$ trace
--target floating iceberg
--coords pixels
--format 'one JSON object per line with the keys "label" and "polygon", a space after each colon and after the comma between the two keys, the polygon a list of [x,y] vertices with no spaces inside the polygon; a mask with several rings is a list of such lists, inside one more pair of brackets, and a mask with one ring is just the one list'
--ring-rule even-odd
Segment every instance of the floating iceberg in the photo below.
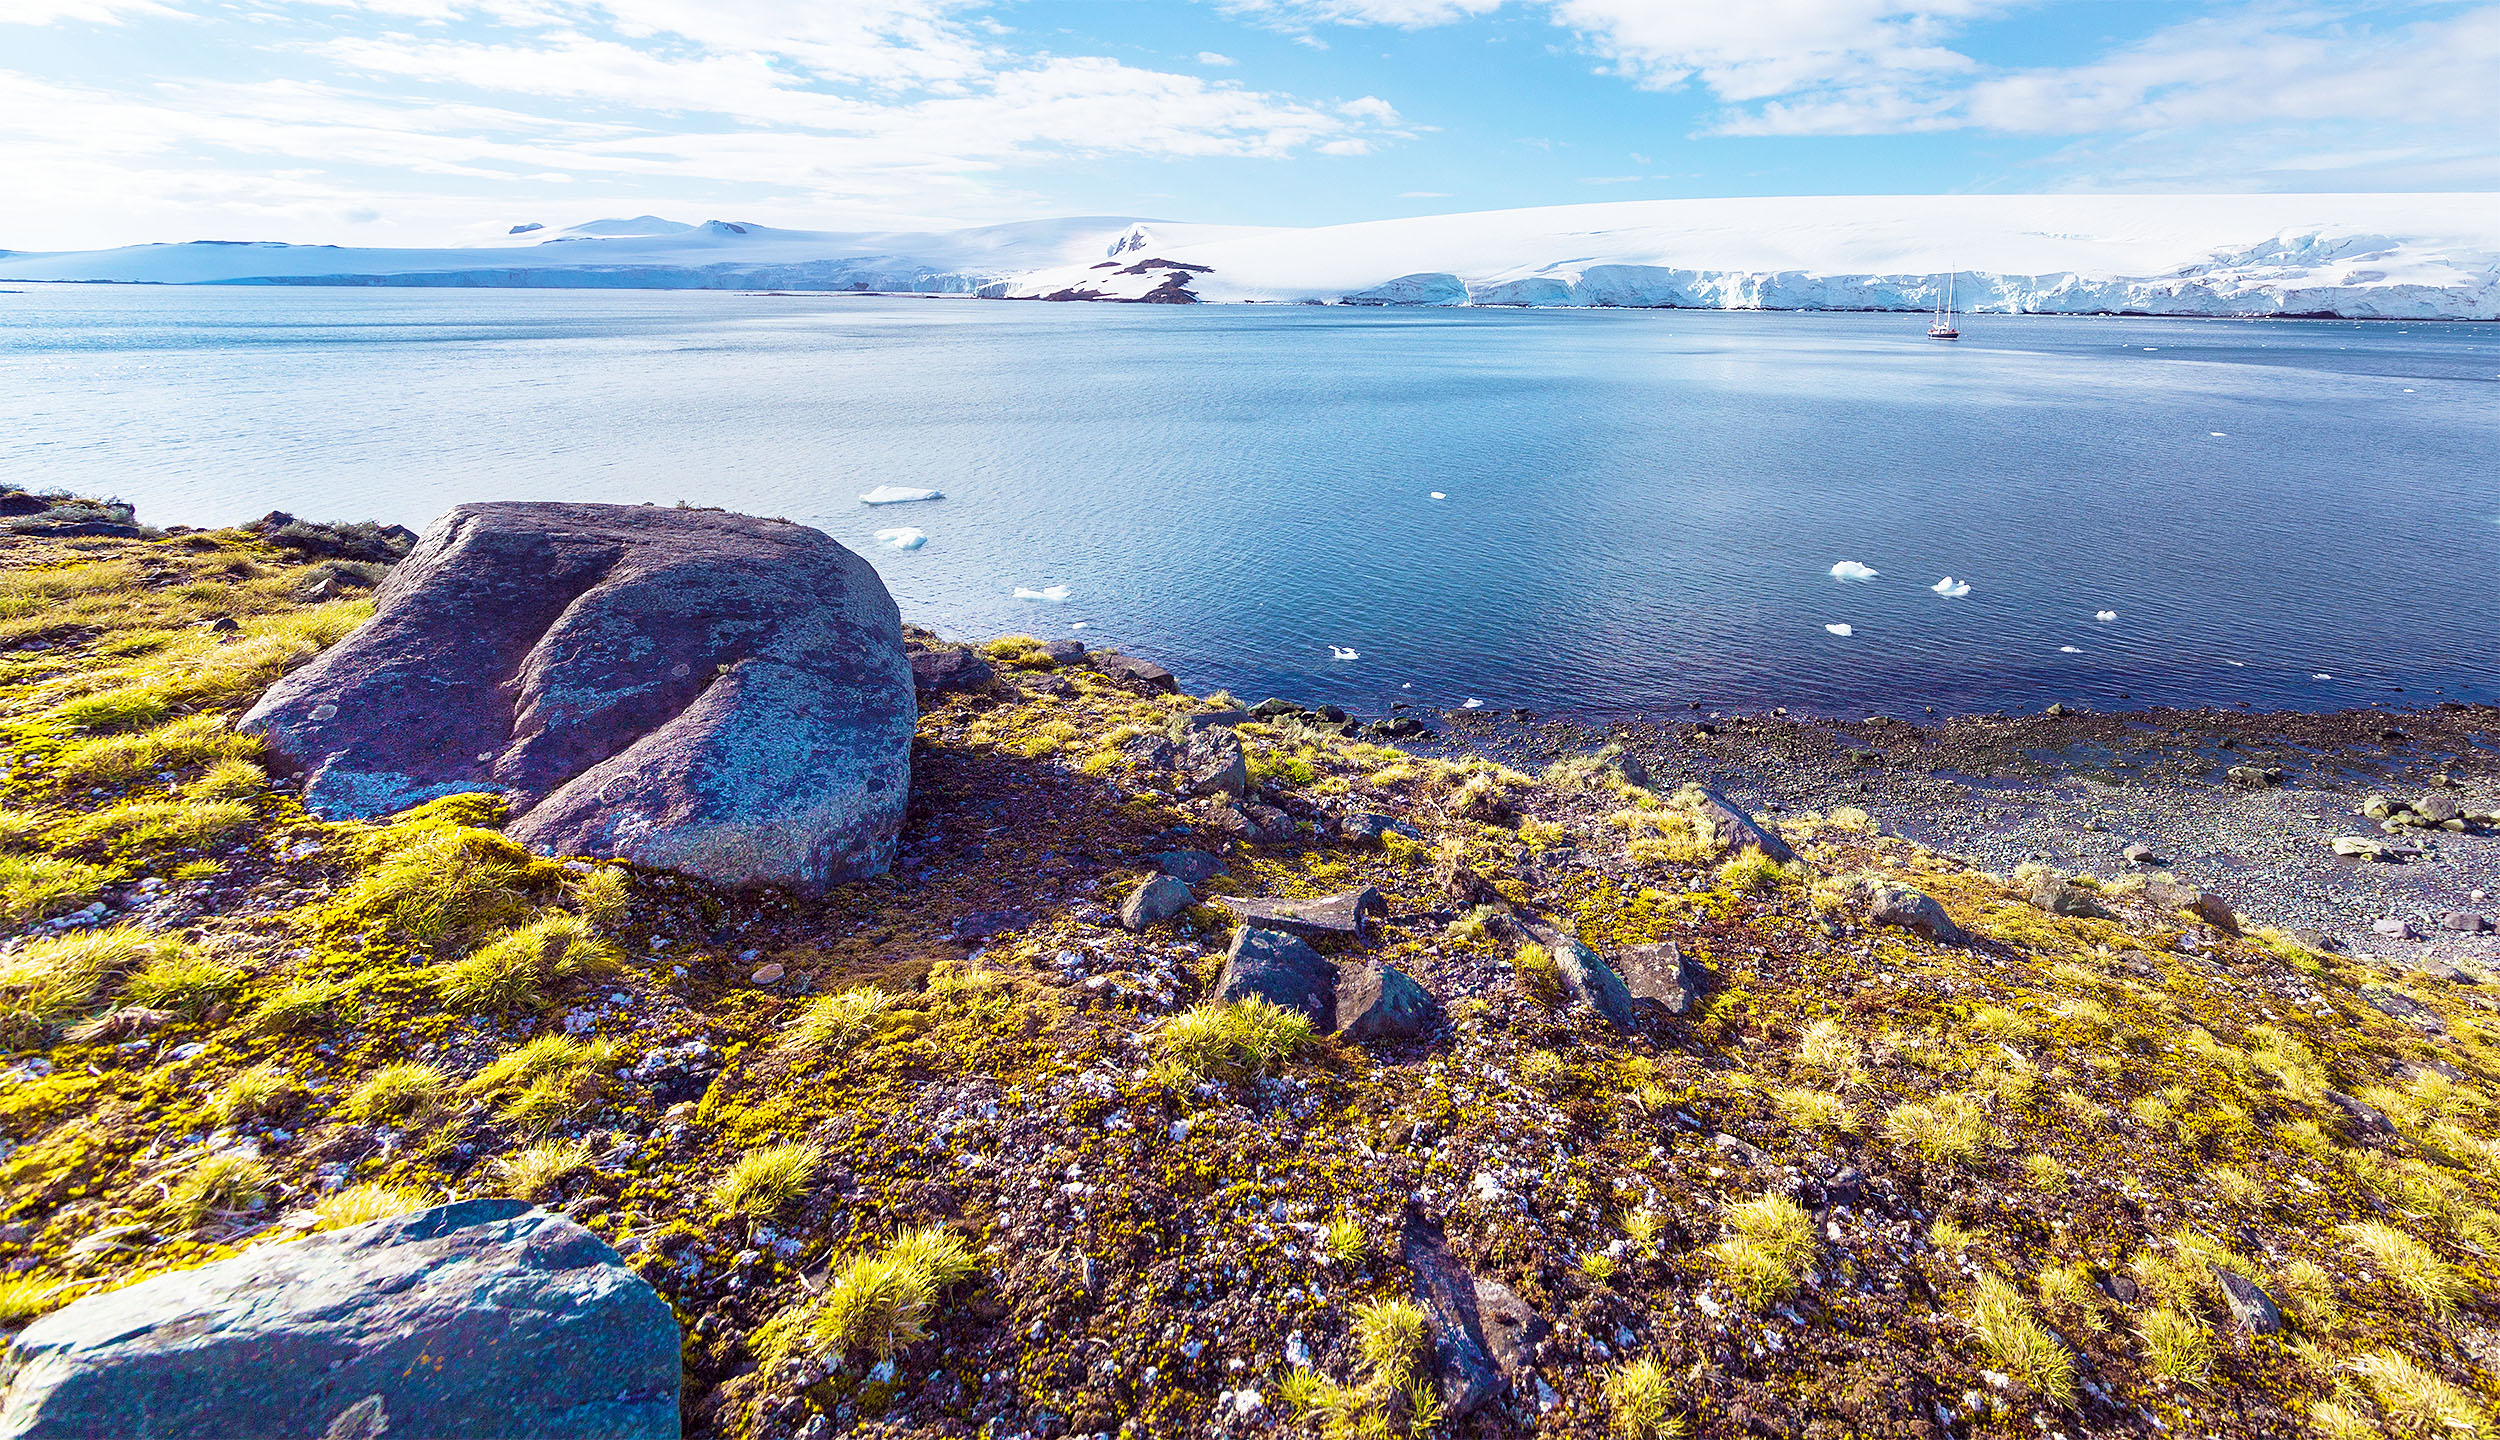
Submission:
{"label": "floating iceberg", "polygon": [[1480,699],[1471,697],[1463,702],[1462,708],[1470,710],[1482,707],[1483,703]]}
{"label": "floating iceberg", "polygon": [[875,533],[875,540],[898,550],[916,550],[925,544],[928,538],[925,532],[915,528],[904,527],[881,530]]}
{"label": "floating iceberg", "polygon": [[1447,497],[1444,492],[1435,491],[1429,493],[1429,498],[1436,501],[1445,500]]}
{"label": "floating iceberg", "polygon": [[1359,652],[1351,648],[1331,644],[1330,649],[1333,658],[1342,661],[1360,660]]}
{"label": "floating iceberg", "polygon": [[1039,589],[1018,586],[1013,589],[1013,597],[1020,600],[1039,600],[1057,603],[1067,601],[1071,592],[1067,585],[1055,585]]}
{"label": "floating iceberg", "polygon": [[1967,582],[1958,581],[1953,577],[1946,575],[1930,588],[1937,594],[1951,598],[1958,598],[1969,595],[1971,587]]}
{"label": "floating iceberg", "polygon": [[1836,636],[1847,637],[1852,636],[1854,632],[1851,625],[1844,623],[1831,623],[1824,627],[1828,632]]}
{"label": "floating iceberg", "polygon": [[2334,678],[2330,673],[2324,672],[2312,672],[2311,676],[2312,680],[2326,681]]}
{"label": "floating iceberg", "polygon": [[2072,654],[2078,654],[2083,653],[2080,648],[2072,645],[2060,646],[2061,653]]}
{"label": "floating iceberg", "polygon": [[932,489],[882,485],[860,495],[861,503],[873,506],[939,500],[945,498],[942,492]]}
{"label": "floating iceberg", "polygon": [[2113,610],[2103,610],[2096,612],[2095,619],[2102,623],[2114,622],[2118,617],[2118,613]]}
{"label": "floating iceberg", "polygon": [[1854,560],[1844,560],[1831,567],[1830,573],[1833,577],[1845,581],[1861,581],[1874,578],[1880,573],[1874,569]]}

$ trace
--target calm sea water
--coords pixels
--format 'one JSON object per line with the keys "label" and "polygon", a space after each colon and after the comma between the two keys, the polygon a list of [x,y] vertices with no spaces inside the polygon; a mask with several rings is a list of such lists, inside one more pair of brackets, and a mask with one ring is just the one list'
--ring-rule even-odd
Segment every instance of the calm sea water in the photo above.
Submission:
{"label": "calm sea water", "polygon": [[[1190,685],[1382,709],[1393,699],[1594,714],[1787,705],[1841,712],[2166,702],[2324,708],[2500,694],[2500,326],[1972,317],[1958,345],[1927,341],[1917,316],[1133,307],[715,294],[31,287],[0,297],[0,478],[123,497],[154,523],[221,524],[272,510],[423,525],[463,499],[555,498],[714,504],[813,523],[873,557],[910,618],[954,634],[1072,634],[1164,660]],[[855,498],[876,484],[938,487],[944,502],[868,509]],[[880,549],[875,530],[922,528],[921,550]],[[1855,583],[1829,573],[1851,559],[1880,573]],[[1972,587],[1959,599],[1928,588],[1946,574]],[[1064,603],[1014,597],[1064,585]]]}

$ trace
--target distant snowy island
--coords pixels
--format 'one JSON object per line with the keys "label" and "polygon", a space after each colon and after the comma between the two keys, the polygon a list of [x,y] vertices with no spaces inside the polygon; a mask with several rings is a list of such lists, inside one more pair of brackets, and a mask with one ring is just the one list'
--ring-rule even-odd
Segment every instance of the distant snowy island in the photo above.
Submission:
{"label": "distant snowy island", "polygon": [[596,221],[552,232],[535,220],[488,244],[425,250],[206,240],[71,253],[0,251],[0,280],[34,282],[783,290],[1158,303],[1254,302],[1413,306],[1583,306],[1827,310],[1927,310],[1952,276],[1962,309],[2006,313],[2285,316],[2423,320],[2500,320],[2500,194],[2028,195],[1753,198],[1624,202],[1448,215],[1310,228],[1227,226],[1088,216],[935,232],[853,233],[798,231],[722,221],[688,224],[650,216]]}

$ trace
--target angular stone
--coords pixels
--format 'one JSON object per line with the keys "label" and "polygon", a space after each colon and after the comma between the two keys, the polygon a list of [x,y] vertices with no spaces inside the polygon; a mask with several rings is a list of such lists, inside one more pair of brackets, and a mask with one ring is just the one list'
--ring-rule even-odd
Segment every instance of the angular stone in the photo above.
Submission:
{"label": "angular stone", "polygon": [[2349,1095],[2331,1089],[2323,1092],[2324,1098],[2345,1115],[2349,1129],[2358,1136],[2392,1137],[2397,1133],[2393,1124],[2383,1112]]}
{"label": "angular stone", "polygon": [[2265,766],[2232,766],[2226,772],[2226,776],[2233,784],[2250,789],[2263,789],[2283,784],[2287,774],[2281,767]]}
{"label": "angular stone", "polygon": [[2276,1333],[2283,1328],[2283,1317],[2278,1307],[2265,1290],[2249,1279],[2218,1265],[2212,1265],[2213,1276],[2235,1321],[2252,1334],[2267,1335]]}
{"label": "angular stone", "polygon": [[2230,933],[2238,933],[2239,919],[2232,907],[2218,895],[2168,878],[2156,876],[2147,881],[2144,894],[2152,904],[2165,911],[2190,913],[2206,923]]}
{"label": "angular stone", "polygon": [[2417,940],[2421,938],[2415,927],[2408,921],[2395,917],[2382,917],[2373,921],[2371,927],[2374,933],[2389,938],[2407,940]]}
{"label": "angular stone", "polygon": [[1217,896],[1215,902],[1248,924],[1308,936],[1335,935],[1362,936],[1368,921],[1385,919],[1389,909],[1378,889],[1366,886],[1353,891],[1312,900],[1284,900],[1260,897]]}
{"label": "angular stone", "polygon": [[1121,745],[1121,754],[1145,768],[1156,770],[1170,770],[1178,764],[1179,748],[1163,734],[1149,733],[1132,737]]}
{"label": "angular stone", "polygon": [[1237,930],[1216,983],[1213,999],[1224,1004],[1254,995],[1308,1016],[1322,1032],[1336,1029],[1334,1005],[1338,968],[1297,936],[1245,926]]}
{"label": "angular stone", "polygon": [[990,685],[995,677],[995,669],[985,657],[970,648],[947,646],[914,651],[909,656],[915,690],[922,693],[953,693],[977,690]]}
{"label": "angular stone", "polygon": [[1758,848],[1773,861],[1787,863],[1795,859],[1795,853],[1777,833],[1763,826],[1717,791],[1696,785],[1701,813],[1714,827],[1717,840],[1724,850],[1737,851],[1747,848]]}
{"label": "angular stone", "polygon": [[2156,866],[2168,863],[2149,845],[2139,842],[2129,844],[2122,849],[2122,857],[2127,863],[2149,866]]}
{"label": "angular stone", "polygon": [[1082,642],[1074,639],[1059,639],[1043,642],[1041,649],[1056,665],[1063,666],[1081,665],[1085,662],[1088,652]]}
{"label": "angular stone", "polygon": [[1170,671],[1150,662],[1123,655],[1107,654],[1096,658],[1093,668],[1110,679],[1139,688],[1177,694],[1178,684]]}
{"label": "angular stone", "polygon": [[2493,921],[2477,913],[2462,911],[2452,911],[2442,915],[2441,928],[2455,932],[2471,934],[2489,933],[2494,929]]}
{"label": "angular stone", "polygon": [[1132,932],[1141,931],[1181,913],[1195,903],[1195,897],[1189,885],[1172,876],[1159,874],[1140,883],[1127,898],[1120,912],[1121,925]]}
{"label": "angular stone", "polygon": [[2331,850],[2338,856],[2376,862],[2391,861],[2395,856],[2395,849],[2385,842],[2370,837],[2340,836],[2329,841]]}
{"label": "angular stone", "polygon": [[1906,886],[1882,885],[1875,888],[1869,916],[1878,924],[1904,928],[1940,944],[1968,945],[1972,939],[1946,912],[1940,902],[1920,891]]}
{"label": "angular stone", "polygon": [[1708,973],[1685,956],[1674,942],[1630,946],[1617,954],[1615,965],[1637,1011],[1653,1007],[1669,1015],[1679,1016],[1689,1013],[1698,1000]]}
{"label": "angular stone", "polygon": [[1223,863],[1216,856],[1195,850],[1175,850],[1161,853],[1154,857],[1154,863],[1161,872],[1192,886],[1200,885],[1226,872]]}
{"label": "angular stone", "polygon": [[2430,1033],[2443,1035],[2447,1033],[2445,1021],[2437,1011],[2402,993],[2383,986],[2365,985],[2358,990],[2361,998],[2381,1013],[2407,1021]]}
{"label": "angular stone", "polygon": [[1191,733],[1182,747],[1176,766],[1185,777],[1187,791],[1191,796],[1224,795],[1239,797],[1247,791],[1248,779],[1244,750],[1238,738],[1226,729],[1213,729]]}
{"label": "angular stone", "polygon": [[1352,1041],[1420,1039],[1437,1029],[1442,1018],[1439,1006],[1421,984],[1398,969],[1375,962],[1364,962],[1341,972],[1335,992],[1335,1013],[1341,1037]]}
{"label": "angular stone", "polygon": [[1342,833],[1351,842],[1380,845],[1387,834],[1395,833],[1411,840],[1421,841],[1421,832],[1405,822],[1390,816],[1374,813],[1359,813],[1348,818],[1343,824]]}
{"label": "angular stone", "polygon": [[1638,1029],[1632,994],[1616,971],[1596,952],[1571,935],[1551,927],[1531,923],[1527,933],[1546,947],[1556,962],[1566,990],[1573,999],[1598,1014],[1617,1030],[1628,1033]]}
{"label": "angular stone", "polygon": [[369,818],[460,791],[500,791],[512,804],[511,835],[541,853],[613,856],[725,883],[832,884],[881,873],[891,864],[906,803],[917,705],[895,605],[870,564],[814,529],[751,517],[653,506],[499,503],[457,506],[376,591],[374,619],[270,689],[240,725],[306,774],[305,805],[323,819]]}
{"label": "angular stone", "polygon": [[2041,911],[2071,918],[2109,918],[2109,912],[2094,891],[2062,877],[2045,874],[2034,883],[2030,896],[2031,903]]}
{"label": "angular stone", "polygon": [[1293,840],[1299,832],[1298,824],[1290,814],[1274,807],[1259,804],[1229,803],[1222,806],[1212,818],[1218,827],[1252,844],[1281,844]]}
{"label": "angular stone", "polygon": [[1191,712],[1181,717],[1184,733],[1216,728],[1229,729],[1237,727],[1251,719],[1251,712],[1236,707],[1222,710]]}
{"label": "angular stone", "polygon": [[16,1437],[146,1437],[150,1440],[223,1440],[243,1436],[402,1435],[457,1440],[674,1440],[679,1433],[680,1332],[667,1304],[601,1240],[570,1220],[512,1199],[473,1199],[257,1249],[195,1269],[176,1271],[78,1301],[27,1326],[8,1350],[9,1390],[0,1408],[0,1434]]}
{"label": "angular stone", "polygon": [[1497,1281],[1479,1280],[1448,1250],[1439,1226],[1410,1212],[1402,1239],[1402,1258],[1413,1280],[1415,1298],[1426,1312],[1434,1349],[1432,1373],[1448,1421],[1457,1422],[1510,1393],[1517,1378],[1528,1373],[1536,1344],[1547,1327],[1513,1290]]}

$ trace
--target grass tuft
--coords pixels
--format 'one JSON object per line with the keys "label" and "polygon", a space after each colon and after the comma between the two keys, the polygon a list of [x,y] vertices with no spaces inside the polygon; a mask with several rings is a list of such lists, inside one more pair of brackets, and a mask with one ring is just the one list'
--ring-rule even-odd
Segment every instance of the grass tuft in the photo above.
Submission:
{"label": "grass tuft", "polygon": [[239,1072],[222,1087],[211,1102],[211,1110],[221,1122],[230,1125],[243,1122],[276,1118],[292,1106],[300,1095],[300,1089],[286,1071],[274,1064],[264,1063]]}
{"label": "grass tuft", "polygon": [[436,1203],[432,1192],[420,1188],[369,1182],[345,1187],[322,1198],[314,1206],[318,1230],[331,1230],[414,1212]]}
{"label": "grass tuft", "polygon": [[2137,1330],[2147,1370],[2157,1376],[2191,1388],[2206,1388],[2211,1384],[2214,1350],[2211,1331],[2202,1321],[2167,1305],[2147,1312]]}
{"label": "grass tuft", "polygon": [[2380,1408],[2400,1434],[2480,1438],[2487,1433],[2487,1415],[2474,1397],[2396,1351],[2384,1349],[2350,1359],[2347,1367],[2361,1379]]}
{"label": "grass tuft", "polygon": [[448,1077],[431,1065],[413,1062],[391,1064],[371,1074],[350,1093],[342,1109],[346,1118],[365,1123],[411,1126],[438,1113],[451,1087]]}
{"label": "grass tuft", "polygon": [[1666,1367],[1653,1357],[1625,1362],[1607,1374],[1601,1391],[1608,1411],[1610,1432],[1624,1440],[1679,1440],[1686,1432],[1686,1422],[1672,1410],[1674,1396],[1673,1379]]}
{"label": "grass tuft", "polygon": [[1783,1195],[1767,1194],[1729,1207],[1726,1220],[1734,1234],[1712,1246],[1708,1252],[1736,1295],[1758,1310],[1792,1291],[1814,1252],[1812,1219],[1795,1200]]}
{"label": "grass tuft", "polygon": [[801,1195],[824,1157],[821,1148],[809,1143],[784,1143],[753,1150],[741,1156],[711,1189],[710,1198],[717,1208],[730,1214],[762,1219],[777,1213]]}
{"label": "grass tuft", "polygon": [[923,1337],[944,1292],[971,1277],[979,1268],[977,1257],[955,1236],[936,1227],[905,1232],[876,1252],[855,1255],[839,1267],[818,1299],[776,1317],[759,1330],[752,1347],[768,1373],[801,1347],[842,1357],[873,1356],[881,1360]]}
{"label": "grass tuft", "polygon": [[1929,1101],[1904,1102],[1888,1113],[1883,1126],[1886,1137],[1931,1162],[1958,1162],[1975,1158],[1995,1137],[1983,1100],[1971,1093],[1950,1093]]}
{"label": "grass tuft", "polygon": [[2434,1315],[2445,1320],[2469,1291],[2464,1278],[2427,1245],[2384,1223],[2372,1221],[2342,1225],[2339,1232],[2389,1281],[2421,1302]]}
{"label": "grass tuft", "polygon": [[469,1010],[506,1012],[527,1008],[542,1008],[551,1003],[555,986],[578,975],[608,972],[619,964],[613,946],[597,937],[585,917],[554,910],[522,926],[493,937],[474,954],[448,967],[437,984],[446,1003]]}
{"label": "grass tuft", "polygon": [[2015,1286],[1993,1271],[1981,1274],[1972,1289],[1963,1317],[1988,1362],[2040,1397],[2062,1405],[2071,1403],[2075,1393],[2074,1359],[2070,1351],[2038,1320],[2028,1299]]}
{"label": "grass tuft", "polygon": [[1316,1029],[1308,1017],[1255,995],[1229,1003],[1205,1002],[1172,1018],[1156,1034],[1155,1043],[1165,1056],[1200,1078],[1216,1077],[1246,1079],[1264,1075],[1316,1043]]}
{"label": "grass tuft", "polygon": [[815,998],[786,1030],[778,1045],[786,1052],[806,1052],[829,1058],[844,1057],[874,1035],[895,999],[876,986],[862,986]]}
{"label": "grass tuft", "polygon": [[500,1160],[497,1166],[498,1177],[504,1189],[514,1197],[526,1200],[538,1200],[554,1192],[564,1179],[590,1165],[593,1150],[587,1141],[578,1139],[543,1141],[526,1147]]}
{"label": "grass tuft", "polygon": [[227,1152],[209,1155],[193,1165],[168,1193],[167,1205],[186,1227],[197,1228],[215,1215],[260,1209],[274,1177],[260,1160],[238,1153]]}

